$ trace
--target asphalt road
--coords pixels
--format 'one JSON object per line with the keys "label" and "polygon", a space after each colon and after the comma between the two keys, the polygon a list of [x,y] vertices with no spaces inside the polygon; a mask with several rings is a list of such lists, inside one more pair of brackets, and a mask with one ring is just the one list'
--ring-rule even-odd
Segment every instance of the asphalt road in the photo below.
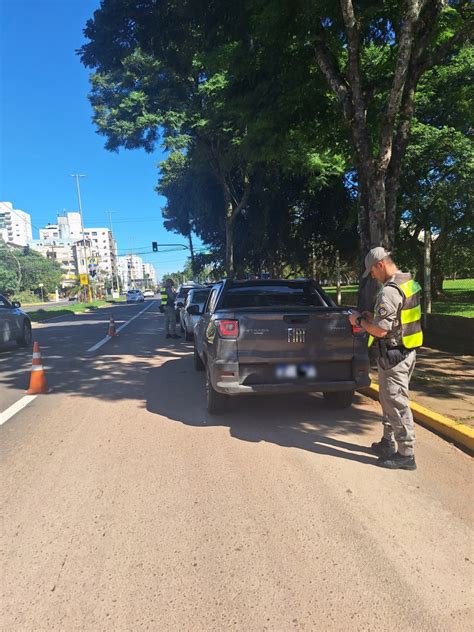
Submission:
{"label": "asphalt road", "polygon": [[[2,591],[0,625],[2,630],[279,630],[467,630],[472,626],[473,538],[472,458],[423,428],[417,427],[417,472],[388,471],[378,468],[367,446],[380,435],[379,404],[360,396],[351,411],[330,411],[320,396],[266,397],[236,401],[227,415],[212,418],[205,412],[203,375],[194,371],[189,343],[165,340],[157,302],[122,306],[34,326],[34,334],[41,347],[52,393],[38,397],[0,427],[2,458]],[[0,352],[0,413],[23,397],[31,354],[11,347]],[[87,351],[105,335],[111,311],[120,325],[145,309],[149,308],[94,353]]]}

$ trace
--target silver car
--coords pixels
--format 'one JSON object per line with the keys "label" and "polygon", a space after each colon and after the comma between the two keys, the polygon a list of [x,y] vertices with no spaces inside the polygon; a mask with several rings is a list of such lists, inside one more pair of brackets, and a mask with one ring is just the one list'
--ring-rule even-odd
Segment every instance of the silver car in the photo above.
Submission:
{"label": "silver car", "polygon": [[180,322],[182,330],[185,334],[185,339],[188,341],[192,341],[194,334],[194,327],[201,315],[210,292],[210,288],[196,288],[189,291],[184,307],[180,309]]}
{"label": "silver car", "polygon": [[19,302],[11,302],[0,294],[0,344],[4,344],[15,340],[19,346],[28,347],[32,341],[32,335],[31,322],[27,314],[21,310]]}
{"label": "silver car", "polygon": [[142,292],[138,289],[130,289],[132,290],[128,290],[126,297],[126,302],[129,303],[135,303],[144,302],[144,296]]}

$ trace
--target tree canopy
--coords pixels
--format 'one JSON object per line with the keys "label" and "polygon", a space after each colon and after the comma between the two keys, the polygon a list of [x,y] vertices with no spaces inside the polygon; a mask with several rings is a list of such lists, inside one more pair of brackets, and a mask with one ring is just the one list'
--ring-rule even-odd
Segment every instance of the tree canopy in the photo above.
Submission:
{"label": "tree canopy", "polygon": [[[165,226],[190,238],[193,230],[206,242],[229,275],[254,267],[272,269],[279,273],[316,272],[337,248],[349,266],[357,267],[357,239],[362,255],[375,244],[401,250],[420,224],[445,232],[448,242],[456,233],[440,226],[441,216],[450,223],[460,204],[470,206],[464,192],[472,177],[472,120],[472,4],[462,0],[410,0],[354,4],[352,0],[328,1],[251,0],[211,3],[198,0],[104,0],[84,29],[88,42],[79,50],[83,64],[92,69],[90,98],[98,131],[105,136],[107,149],[143,147],[151,153],[159,142],[169,155],[161,165],[158,191],[166,196]],[[428,192],[435,177],[439,197],[435,211]],[[455,178],[441,175],[463,164]],[[461,222],[470,220],[465,211]]]}

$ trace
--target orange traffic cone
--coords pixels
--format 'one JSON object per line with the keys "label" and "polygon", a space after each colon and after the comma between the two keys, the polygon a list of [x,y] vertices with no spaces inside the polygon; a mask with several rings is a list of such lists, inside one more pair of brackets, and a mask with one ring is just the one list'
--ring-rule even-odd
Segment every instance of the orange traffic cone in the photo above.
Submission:
{"label": "orange traffic cone", "polygon": [[34,342],[32,364],[29,389],[25,392],[29,394],[45,394],[51,392],[48,387],[44,370],[42,363],[41,355],[38,342]]}
{"label": "orange traffic cone", "polygon": [[110,319],[108,331],[108,335],[109,337],[113,337],[118,335],[117,333],[115,324],[113,316],[111,314]]}

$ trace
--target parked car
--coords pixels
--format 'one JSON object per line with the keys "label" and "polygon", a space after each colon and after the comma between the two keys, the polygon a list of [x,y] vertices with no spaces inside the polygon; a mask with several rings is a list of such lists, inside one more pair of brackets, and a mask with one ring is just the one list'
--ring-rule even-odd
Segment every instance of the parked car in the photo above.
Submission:
{"label": "parked car", "polygon": [[149,298],[149,297],[153,298],[155,296],[155,292],[154,291],[150,289],[146,289],[145,291],[144,289],[143,295],[145,298]]}
{"label": "parked car", "polygon": [[19,346],[28,347],[32,341],[32,333],[31,322],[27,314],[20,309],[21,305],[19,302],[11,302],[5,297],[0,294],[0,344],[4,344],[11,341],[16,341]]}
{"label": "parked car", "polygon": [[211,413],[223,412],[230,398],[242,394],[312,392],[321,392],[330,405],[340,408],[351,406],[355,389],[370,385],[366,334],[359,328],[351,326],[346,309],[337,306],[313,280],[247,280],[233,282],[225,281],[213,287],[194,331],[194,356],[195,368],[206,372],[207,409]]}
{"label": "parked car", "polygon": [[186,283],[178,285],[177,293],[175,301],[176,315],[176,320],[179,324],[180,320],[180,311],[184,306],[188,296],[190,290],[196,288],[200,288],[204,287],[201,284],[193,282]]}
{"label": "parked car", "polygon": [[206,302],[211,290],[210,288],[194,288],[189,291],[184,307],[180,308],[180,322],[181,328],[185,335],[185,338],[188,342],[192,340],[194,336],[194,327],[197,323],[203,311]]}
{"label": "parked car", "polygon": [[143,302],[144,300],[144,296],[140,289],[132,289],[127,291],[126,300],[127,303],[134,303]]}

